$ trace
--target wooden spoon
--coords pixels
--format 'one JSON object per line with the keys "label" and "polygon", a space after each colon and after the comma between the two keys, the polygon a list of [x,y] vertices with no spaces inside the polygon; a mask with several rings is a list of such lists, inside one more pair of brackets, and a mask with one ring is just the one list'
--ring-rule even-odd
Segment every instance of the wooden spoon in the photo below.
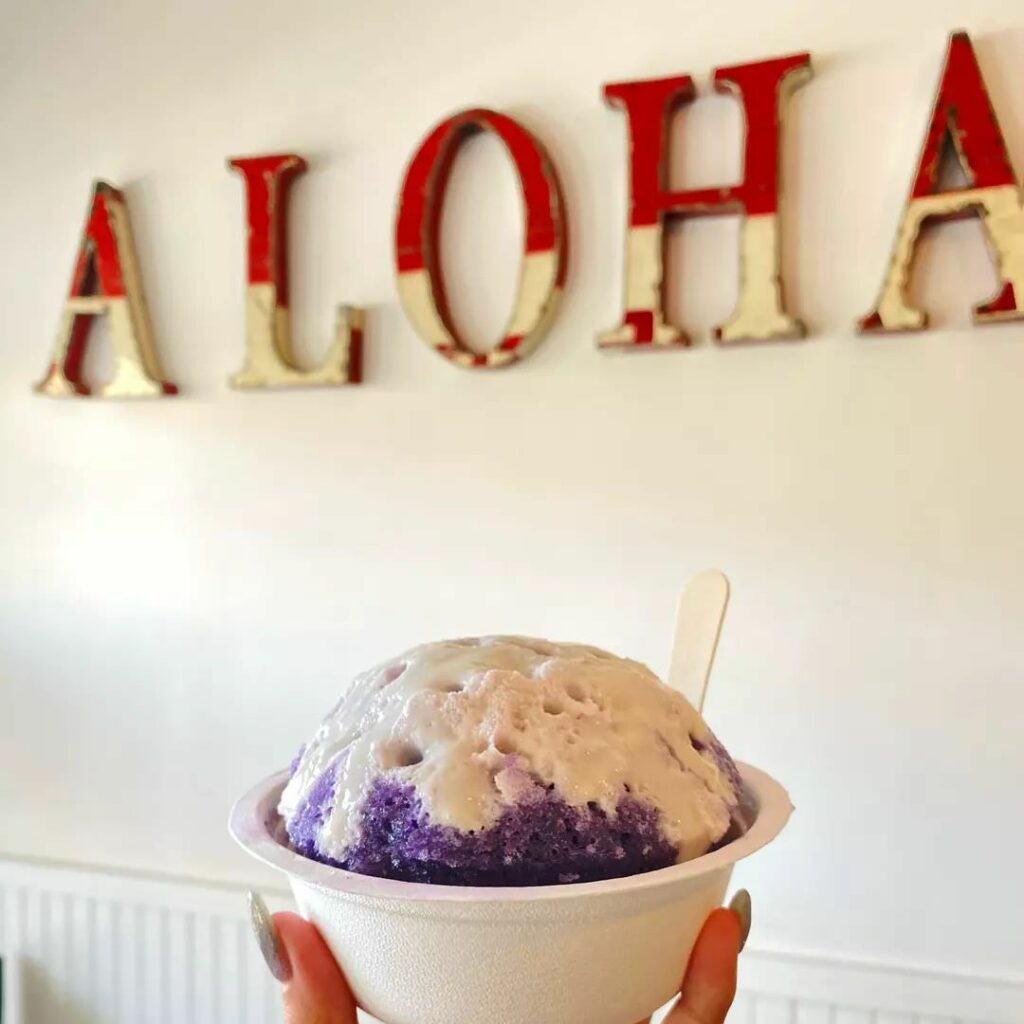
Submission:
{"label": "wooden spoon", "polygon": [[698,711],[702,711],[708,682],[730,594],[729,582],[724,574],[717,570],[705,570],[692,577],[681,592],[677,609],[676,625],[668,678],[669,685],[681,692]]}

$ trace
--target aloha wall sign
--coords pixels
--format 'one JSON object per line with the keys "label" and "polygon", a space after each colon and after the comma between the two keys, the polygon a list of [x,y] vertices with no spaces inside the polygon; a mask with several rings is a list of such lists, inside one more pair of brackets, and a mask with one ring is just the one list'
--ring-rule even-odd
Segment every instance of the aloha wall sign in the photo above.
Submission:
{"label": "aloha wall sign", "polygon": [[[522,124],[499,112],[475,107],[452,115],[433,128],[411,156],[400,190],[393,234],[399,299],[416,333],[445,359],[467,369],[499,368],[525,358],[539,343],[553,320],[566,279],[568,226],[557,170],[539,140]],[[623,312],[619,322],[597,335],[597,347],[647,351],[688,345],[689,339],[665,314],[665,234],[673,220],[728,213],[740,217],[739,292],[734,313],[713,331],[720,344],[802,338],[806,328],[786,307],[781,277],[780,142],[787,97],[811,77],[810,55],[803,53],[715,70],[714,89],[736,96],[745,116],[744,171],[739,184],[687,190],[668,188],[669,128],[673,112],[697,97],[690,75],[605,85],[604,99],[625,116],[629,151],[629,188]],[[861,333],[915,331],[927,327],[927,315],[908,300],[908,282],[920,232],[929,223],[967,216],[979,217],[994,257],[999,284],[993,297],[973,310],[977,324],[1024,318],[1024,200],[968,34],[952,34],[924,142],[875,306],[857,325]],[[93,393],[81,374],[93,318],[107,316],[114,363],[113,377],[94,391],[98,397],[161,398],[178,393],[162,370],[146,304],[124,194],[101,180],[94,187],[49,367],[35,390],[51,397],[86,397]],[[474,132],[492,132],[504,144],[520,184],[525,215],[524,248],[517,295],[502,338],[486,353],[468,345],[453,324],[439,253],[441,214],[452,164],[466,138]],[[288,191],[308,166],[299,154],[276,154],[230,159],[244,189],[247,229],[244,361],[230,383],[240,390],[354,384],[362,380],[363,311],[347,304],[339,307],[334,341],[319,367],[300,367],[292,348],[287,255]],[[939,166],[948,142],[966,181],[965,187],[939,190]]]}

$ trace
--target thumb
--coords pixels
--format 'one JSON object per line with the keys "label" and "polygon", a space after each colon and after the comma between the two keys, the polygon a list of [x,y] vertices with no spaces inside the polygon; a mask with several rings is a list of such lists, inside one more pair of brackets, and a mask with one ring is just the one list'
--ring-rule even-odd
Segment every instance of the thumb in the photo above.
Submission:
{"label": "thumb", "polygon": [[285,1021],[289,1024],[356,1024],[356,1005],[354,997],[334,957],[315,926],[293,913],[277,913],[273,919],[291,971],[291,976],[284,986]]}

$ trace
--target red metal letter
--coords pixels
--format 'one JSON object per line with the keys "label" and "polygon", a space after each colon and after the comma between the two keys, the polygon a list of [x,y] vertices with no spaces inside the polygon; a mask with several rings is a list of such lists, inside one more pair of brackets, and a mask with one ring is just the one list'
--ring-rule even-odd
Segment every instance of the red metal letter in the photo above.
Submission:
{"label": "red metal letter", "polygon": [[160,397],[177,393],[177,387],[165,380],[158,359],[135,255],[127,209],[122,192],[104,181],[95,182],[87,220],[79,246],[69,294],[63,312],[48,375],[35,387],[38,392],[53,397],[89,396],[91,392],[81,375],[93,317],[105,314],[109,316],[109,336],[114,358],[114,377],[98,389],[99,397]]}
{"label": "red metal letter", "polygon": [[293,351],[289,307],[287,249],[287,201],[290,184],[307,169],[306,161],[293,153],[229,160],[229,166],[240,172],[245,180],[248,228],[246,310],[246,361],[243,369],[231,379],[232,386],[243,389],[330,385],[360,382],[364,314],[353,306],[338,306],[335,339],[321,366],[310,371],[299,368]]}
{"label": "red metal letter", "polygon": [[690,343],[684,332],[666,322],[664,310],[664,231],[668,219],[734,212],[742,217],[740,260],[740,291],[735,311],[728,321],[715,329],[715,337],[722,342],[803,337],[804,326],[784,311],[780,278],[779,229],[779,142],[782,111],[787,96],[810,77],[810,57],[807,53],[715,70],[715,91],[734,93],[743,105],[746,123],[744,179],[737,185],[672,192],[667,181],[668,129],[672,113],[696,96],[690,76],[606,85],[604,93],[608,103],[626,110],[630,140],[631,200],[626,253],[626,309],[622,325],[599,336],[600,346],[683,345]]}
{"label": "red metal letter", "polygon": [[[434,128],[412,158],[401,191],[395,231],[399,294],[407,315],[420,336],[446,358],[463,367],[500,367],[520,359],[536,347],[553,318],[566,273],[566,225],[559,183],[553,164],[534,136],[513,119],[487,109],[470,109],[449,117]],[[448,175],[459,147],[469,134],[482,130],[493,131],[507,147],[521,184],[525,211],[525,251],[516,303],[499,344],[485,354],[473,352],[457,334],[450,314],[439,255],[439,228]]]}
{"label": "red metal letter", "polygon": [[[996,296],[973,310],[976,323],[1024,318],[1024,202],[969,36],[964,31],[951,35],[944,70],[909,199],[900,224],[892,256],[874,310],[858,323],[862,332],[919,330],[927,327],[927,314],[911,305],[907,293],[911,267],[920,231],[926,224],[972,214],[980,215],[994,255],[1000,279]],[[937,190],[942,148],[948,137],[968,183],[967,187],[941,192]]]}

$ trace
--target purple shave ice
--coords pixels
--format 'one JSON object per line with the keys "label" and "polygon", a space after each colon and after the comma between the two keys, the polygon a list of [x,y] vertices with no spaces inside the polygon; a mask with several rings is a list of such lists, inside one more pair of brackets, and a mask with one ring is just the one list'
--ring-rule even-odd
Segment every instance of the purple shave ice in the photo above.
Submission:
{"label": "purple shave ice", "polygon": [[731,809],[731,824],[727,833],[710,849],[717,849],[746,832],[752,825],[756,817],[756,808],[735,763],[724,746],[714,733],[709,731],[705,742],[691,736],[691,743],[698,752],[707,751],[721,771],[729,780],[738,796],[738,801],[735,807]]}
{"label": "purple shave ice", "polygon": [[755,814],[734,761],[692,706],[644,666],[594,648],[515,637],[483,637],[421,645],[358,676],[294,760],[278,808],[291,847],[304,856],[352,872],[410,882],[481,886],[538,886],[606,880],[666,868],[723,846],[747,830]]}
{"label": "purple shave ice", "polygon": [[287,826],[288,835],[297,850],[310,856],[314,855],[317,832],[330,815],[334,805],[338,766],[334,765],[325,770]]}
{"label": "purple shave ice", "polygon": [[326,772],[315,798],[293,821],[288,831],[294,848],[305,855],[357,873],[408,881],[453,885],[498,886],[544,885],[591,881],[626,876],[666,867],[676,862],[677,850],[661,834],[658,811],[625,793],[612,816],[593,805],[581,808],[568,804],[550,786],[541,788],[540,797],[506,808],[492,827],[467,833],[452,827],[432,823],[412,785],[379,778],[369,793],[362,812],[360,838],[342,862],[321,855],[316,847],[316,831],[325,813],[324,800],[333,782],[334,772]]}

